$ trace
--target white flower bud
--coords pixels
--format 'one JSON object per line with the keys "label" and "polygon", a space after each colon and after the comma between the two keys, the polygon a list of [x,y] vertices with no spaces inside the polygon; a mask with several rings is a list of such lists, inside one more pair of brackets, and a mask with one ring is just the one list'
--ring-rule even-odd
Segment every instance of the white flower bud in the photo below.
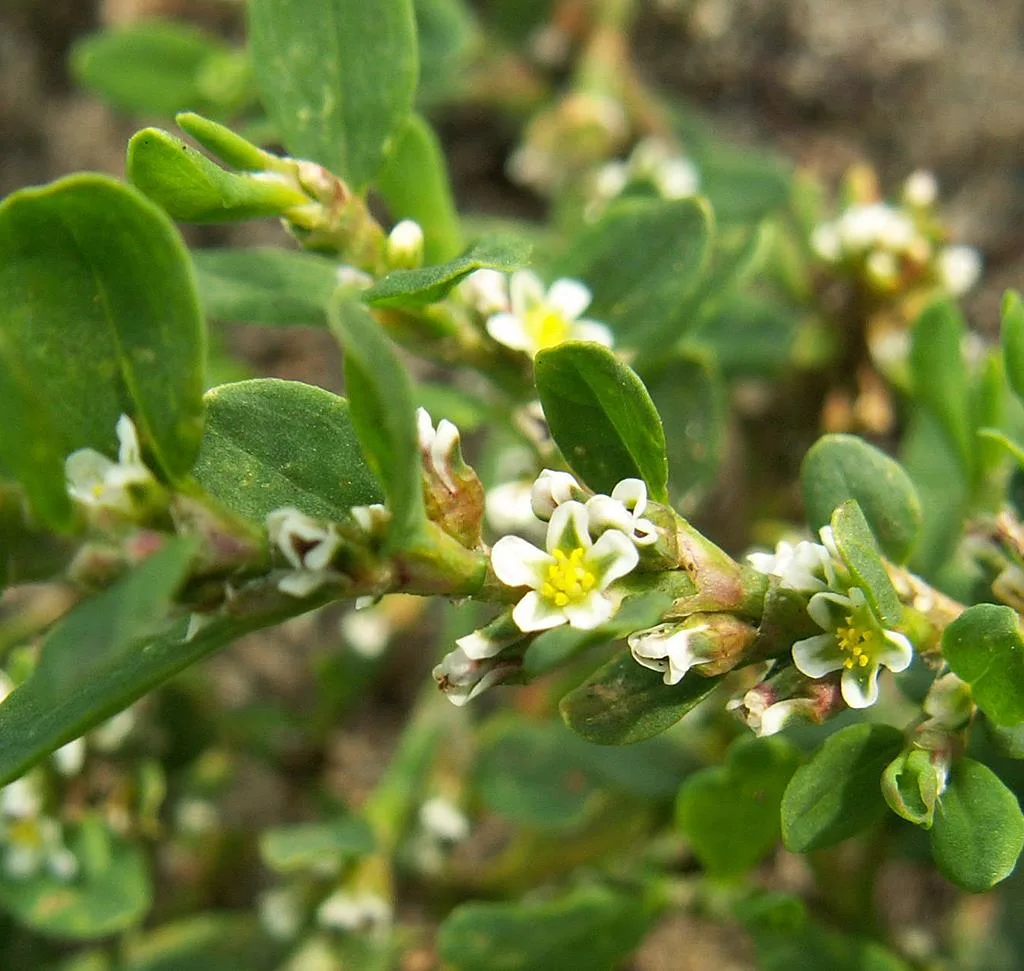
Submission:
{"label": "white flower bud", "polygon": [[903,189],[903,197],[906,204],[914,208],[925,209],[932,207],[936,202],[938,195],[938,183],[933,173],[927,170],[916,170],[906,179]]}
{"label": "white flower bud", "polygon": [[970,246],[948,246],[939,253],[937,263],[939,278],[946,290],[953,296],[961,296],[968,292],[979,280],[982,272],[982,262],[979,252]]}
{"label": "white flower bud", "polygon": [[531,487],[531,507],[538,519],[548,521],[558,506],[571,500],[582,501],[586,500],[586,493],[572,475],[563,471],[544,469],[540,474]]}
{"label": "white flower bud", "polygon": [[422,229],[418,223],[412,220],[407,219],[399,222],[392,230],[387,239],[386,248],[386,254],[388,265],[394,269],[413,269],[422,265],[424,253],[424,235]]}

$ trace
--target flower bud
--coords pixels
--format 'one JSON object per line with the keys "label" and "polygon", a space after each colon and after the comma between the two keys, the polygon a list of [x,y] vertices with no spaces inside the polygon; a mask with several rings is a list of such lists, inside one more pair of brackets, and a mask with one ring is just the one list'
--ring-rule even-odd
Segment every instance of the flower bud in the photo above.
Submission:
{"label": "flower bud", "polygon": [[763,737],[775,734],[791,723],[802,721],[820,725],[845,708],[838,677],[834,676],[813,680],[807,678],[793,667],[787,667],[769,679],[761,682],[746,692],[741,699],[737,698],[727,703],[727,709],[734,712],[759,736]]}
{"label": "flower bud", "polygon": [[412,220],[407,219],[399,222],[392,230],[387,239],[386,246],[386,257],[388,266],[392,269],[414,269],[422,266],[424,255],[424,234],[419,224]]}
{"label": "flower bud", "polygon": [[881,787],[885,800],[894,813],[911,822],[928,830],[932,826],[937,799],[945,789],[949,768],[949,751],[927,751],[918,747],[902,753],[887,766],[881,778]]}
{"label": "flower bud", "polygon": [[531,506],[536,517],[545,522],[549,521],[556,508],[563,503],[573,500],[578,501],[586,501],[587,493],[570,473],[548,469],[543,469],[531,488]]}
{"label": "flower bud", "polygon": [[422,479],[425,504],[428,517],[464,546],[471,549],[480,545],[484,510],[484,493],[482,485],[474,470],[464,461],[461,450],[461,440],[458,428],[446,419],[441,420],[435,430],[429,413],[420,407],[417,411],[418,438],[422,457]]}

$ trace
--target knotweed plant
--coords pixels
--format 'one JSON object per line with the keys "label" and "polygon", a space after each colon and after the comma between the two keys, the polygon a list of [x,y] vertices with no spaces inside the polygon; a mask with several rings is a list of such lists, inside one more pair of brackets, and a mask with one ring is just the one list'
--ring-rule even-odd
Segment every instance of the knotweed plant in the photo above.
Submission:
{"label": "knotweed plant", "polygon": [[[14,192],[0,203],[0,912],[0,966],[108,971],[196,967],[264,969],[612,969],[625,966],[655,927],[687,913],[742,929],[763,968],[909,968],[1000,967],[1019,936],[1012,876],[1024,843],[1017,760],[1024,754],[1024,531],[1020,519],[1024,377],[1024,304],[1007,293],[998,345],[970,332],[956,301],[979,280],[981,259],[948,236],[933,176],[916,171],[888,203],[870,172],[856,171],[832,214],[808,174],[696,130],[638,74],[627,51],[637,5],[617,0],[552,5],[503,2],[507,16],[478,17],[460,0],[249,0],[244,50],[174,23],[150,23],[84,40],[72,58],[80,82],[123,108],[175,120],[139,131],[127,144],[126,181],[88,172]],[[465,217],[455,209],[444,153],[427,116],[466,100],[524,126],[507,171],[551,204],[545,224]],[[341,347],[344,396],[292,379],[214,380],[238,367],[220,348],[223,321],[321,327]],[[962,940],[875,909],[934,885],[930,867],[965,894],[1002,893],[1002,910],[937,893]],[[287,246],[189,250],[177,225],[279,220]],[[383,716],[361,773],[351,763],[358,705]],[[293,686],[289,700],[263,697],[264,679]]]}

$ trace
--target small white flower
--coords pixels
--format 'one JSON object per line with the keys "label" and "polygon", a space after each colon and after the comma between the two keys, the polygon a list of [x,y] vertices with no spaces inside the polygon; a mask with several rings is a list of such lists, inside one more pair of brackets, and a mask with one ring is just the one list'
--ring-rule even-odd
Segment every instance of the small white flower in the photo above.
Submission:
{"label": "small white flower", "polygon": [[691,667],[713,660],[708,638],[698,636],[708,629],[708,625],[703,624],[687,627],[678,624],[666,623],[630,635],[626,641],[635,660],[645,667],[663,673],[663,683],[671,685],[679,683]]}
{"label": "small white flower", "polygon": [[42,808],[42,799],[33,776],[23,776],[0,788],[0,816],[18,819],[26,819],[38,816]]}
{"label": "small white flower", "polygon": [[839,262],[843,255],[843,242],[836,223],[828,222],[817,225],[812,232],[810,241],[812,249],[821,259],[832,263]]}
{"label": "small white flower", "polygon": [[851,253],[862,253],[875,247],[882,247],[894,251],[901,252],[911,247],[917,236],[916,226],[907,214],[884,203],[873,203],[866,205],[854,205],[844,211],[838,221],[837,228],[844,250]]}
{"label": "small white flower", "polygon": [[504,679],[510,671],[510,666],[495,661],[492,656],[486,655],[481,658],[471,658],[462,646],[458,646],[443,658],[441,662],[433,668],[432,675],[438,686],[452,704],[461,707]]}
{"label": "small white flower", "polygon": [[793,645],[792,654],[796,668],[810,678],[820,678],[834,671],[842,671],[840,685],[843,698],[851,708],[865,708],[874,704],[878,696],[877,678],[881,665],[894,672],[901,672],[909,666],[913,658],[913,649],[909,640],[901,633],[883,628],[861,589],[854,587],[845,595],[830,590],[812,595],[807,612],[826,633],[799,641]]}
{"label": "small white flower", "polygon": [[501,312],[506,312],[510,310],[509,284],[507,275],[497,270],[485,268],[472,272],[459,283],[457,289],[458,294],[472,309],[485,318]]}
{"label": "small white flower", "polygon": [[332,575],[330,568],[331,560],[341,545],[341,540],[333,525],[324,526],[315,520],[292,507],[283,507],[268,514],[267,528],[270,541],[277,546],[294,569],[277,583],[281,592],[297,597],[308,596],[330,579]]}
{"label": "small white flower", "polygon": [[669,200],[676,200],[689,198],[697,194],[700,183],[700,172],[690,159],[681,156],[677,156],[667,160],[656,170],[653,180],[662,198]]}
{"label": "small white flower", "polygon": [[392,917],[392,909],[390,904],[380,896],[367,892],[351,892],[336,890],[322,902],[317,911],[317,921],[323,927],[347,931],[366,930],[374,930],[390,924]]}
{"label": "small white flower", "polygon": [[595,495],[586,502],[591,533],[595,535],[609,529],[617,529],[631,538],[637,546],[646,546],[657,542],[657,529],[651,521],[641,517],[647,506],[647,485],[640,479],[630,478],[622,480],[613,488],[611,496]]}
{"label": "small white flower", "polygon": [[72,777],[78,775],[84,765],[86,753],[86,743],[84,737],[79,737],[52,752],[52,757],[58,773],[66,777]]}
{"label": "small white flower", "polygon": [[363,531],[372,536],[382,535],[391,520],[391,513],[383,504],[375,503],[367,505],[355,506],[350,508],[349,512],[355,522]]}
{"label": "small white flower", "polygon": [[186,834],[200,836],[207,834],[217,829],[220,823],[220,814],[216,806],[210,801],[197,797],[187,797],[180,800],[175,807],[174,816],[176,825],[180,831]]}
{"label": "small white flower", "polygon": [[748,727],[760,737],[767,737],[778,733],[789,724],[795,721],[814,721],[815,711],[815,701],[809,698],[792,698],[768,704],[762,693],[752,689],[745,694],[742,699],[734,699],[726,704],[727,710],[738,711]]}
{"label": "small white flower", "polygon": [[545,522],[550,520],[555,510],[561,505],[570,501],[585,501],[588,494],[570,473],[556,470],[543,469],[531,487],[530,498],[532,511],[537,518]]}
{"label": "small white flower", "polygon": [[388,265],[392,268],[413,269],[422,265],[424,253],[424,233],[419,224],[413,220],[405,219],[396,224],[388,236],[386,244],[386,256]]}
{"label": "small white flower", "polygon": [[774,554],[758,553],[748,554],[747,559],[756,571],[780,578],[779,587],[802,592],[816,592],[825,590],[834,577],[833,557],[825,546],[803,540],[794,545],[782,539],[776,546]]}
{"label": "small white flower", "polygon": [[3,850],[3,870],[8,877],[15,879],[27,879],[46,867],[55,878],[66,882],[74,879],[79,870],[78,859],[64,846],[62,826],[56,820],[48,817],[32,817],[6,823],[0,833],[0,844]]}
{"label": "small white flower", "polygon": [[303,920],[302,903],[294,888],[284,887],[271,889],[260,895],[258,902],[258,915],[260,923],[271,936],[278,940],[288,940],[294,938],[301,928]]}
{"label": "small white flower", "polygon": [[581,503],[571,500],[559,506],[552,515],[546,538],[546,551],[538,549],[525,540],[514,536],[503,537],[494,546],[491,556],[492,568],[500,581],[511,587],[528,586],[534,588],[522,598],[513,610],[512,617],[519,629],[526,632],[545,630],[566,623],[578,629],[593,629],[610,619],[618,608],[618,602],[609,592],[610,585],[636,568],[639,558],[634,542],[623,533],[613,529],[607,531],[595,542],[590,538],[587,508]]}
{"label": "small white flower", "polygon": [[458,428],[447,419],[442,419],[435,430],[431,417],[425,409],[420,406],[416,413],[419,446],[425,461],[452,494],[458,490],[452,471],[452,459],[460,455],[460,434]]}
{"label": "small white flower", "polygon": [[969,291],[980,279],[982,268],[981,257],[976,249],[966,246],[949,246],[940,251],[937,258],[937,268],[941,283],[952,296],[961,296]]}
{"label": "small white flower", "polygon": [[887,250],[877,249],[870,252],[865,262],[865,270],[869,279],[877,286],[884,288],[891,286],[899,279],[900,267],[895,255]]}
{"label": "small white flower", "polygon": [[903,189],[903,197],[905,202],[912,207],[920,209],[927,209],[934,205],[938,197],[938,183],[934,174],[927,170],[916,170],[906,179]]}
{"label": "small white flower", "polygon": [[449,843],[461,842],[468,837],[470,829],[469,821],[457,806],[443,797],[436,796],[421,804],[418,816],[420,825],[426,834],[436,840]]}
{"label": "small white flower", "polygon": [[387,646],[392,634],[392,627],[386,611],[379,605],[355,609],[344,616],[340,624],[340,631],[349,647],[360,656],[367,659],[373,659],[380,656]]}
{"label": "small white flower", "polygon": [[134,424],[127,415],[121,415],[115,427],[119,443],[119,457],[116,463],[95,449],[84,448],[71,453],[64,462],[68,491],[72,498],[87,506],[114,510],[129,515],[136,507],[131,491],[154,482],[153,476],[142,461],[138,437]]}
{"label": "small white flower", "polygon": [[591,302],[591,294],[588,288],[577,280],[559,279],[545,292],[540,278],[530,271],[523,270],[513,274],[510,283],[511,311],[493,314],[486,322],[487,331],[493,339],[507,346],[534,356],[537,352],[569,340],[593,341],[609,347],[612,343],[612,334],[605,325],[579,317]]}
{"label": "small white flower", "polygon": [[614,199],[624,191],[629,181],[629,167],[626,163],[619,161],[612,161],[600,166],[593,179],[593,191],[598,199],[604,201]]}

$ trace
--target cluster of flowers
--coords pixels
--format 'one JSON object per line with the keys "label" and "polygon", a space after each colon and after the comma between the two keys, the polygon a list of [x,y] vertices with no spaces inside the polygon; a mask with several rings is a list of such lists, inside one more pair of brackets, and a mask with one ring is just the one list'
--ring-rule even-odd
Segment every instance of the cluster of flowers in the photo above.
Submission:
{"label": "cluster of flowers", "polygon": [[[797,672],[816,681],[840,671],[839,686],[843,702],[851,708],[866,708],[878,701],[878,677],[881,666],[897,673],[906,670],[913,658],[912,644],[903,633],[885,628],[863,590],[856,586],[836,547],[830,526],[820,530],[821,544],[801,540],[795,545],[785,541],[778,543],[774,554],[754,553],[747,557],[755,569],[777,579],[781,588],[809,595],[808,614],[824,632],[796,642],[792,648],[792,663]],[[742,710],[749,726],[762,735],[774,734],[793,718],[806,717],[814,720],[821,701],[813,683],[789,697],[775,698],[772,692],[757,685],[733,706]]]}
{"label": "cluster of flowers", "polygon": [[639,141],[627,159],[607,162],[596,171],[590,181],[590,197],[583,213],[588,221],[596,220],[612,200],[630,191],[654,191],[659,198],[666,200],[686,199],[696,195],[700,187],[700,171],[690,157],[676,151],[671,144],[661,139],[651,137]]}
{"label": "cluster of flowers", "polygon": [[861,276],[874,290],[889,293],[914,284],[937,285],[953,296],[961,296],[974,286],[981,274],[981,259],[975,248],[959,245],[945,245],[943,229],[934,211],[939,189],[934,176],[928,171],[916,171],[905,181],[901,205],[893,205],[882,202],[856,203],[847,207],[836,220],[819,224],[812,233],[811,246],[822,260]]}

